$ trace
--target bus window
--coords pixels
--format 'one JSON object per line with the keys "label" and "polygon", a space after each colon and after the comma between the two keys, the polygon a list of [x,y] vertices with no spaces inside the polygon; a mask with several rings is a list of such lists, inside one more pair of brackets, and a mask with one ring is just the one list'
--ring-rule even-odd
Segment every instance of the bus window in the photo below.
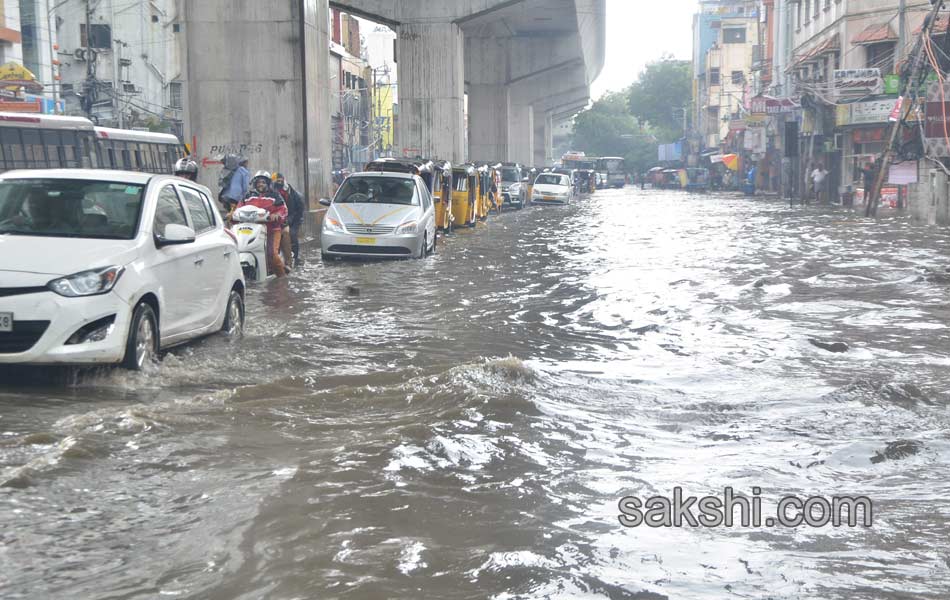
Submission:
{"label": "bus window", "polygon": [[149,150],[150,162],[153,167],[155,173],[159,173],[166,172],[161,163],[161,155],[160,146],[153,144],[148,145]]}
{"label": "bus window", "polygon": [[126,147],[121,150],[121,161],[122,169],[127,170],[132,170],[132,166],[130,152]]}
{"label": "bus window", "polygon": [[111,169],[117,169],[117,165],[115,149],[111,147],[107,149],[107,167]]}
{"label": "bus window", "polygon": [[175,146],[168,146],[166,150],[166,154],[169,167],[166,169],[167,173],[171,171],[171,167],[176,163],[178,159]]}
{"label": "bus window", "polygon": [[16,169],[25,167],[23,148],[18,129],[10,127],[2,127],[0,130],[0,143],[3,147],[3,151],[6,169]]}
{"label": "bus window", "polygon": [[94,139],[90,139],[86,134],[80,134],[82,142],[80,159],[82,167],[89,168],[108,168],[107,164],[103,163],[101,157],[97,159],[99,155],[99,146]]}
{"label": "bus window", "polygon": [[66,167],[65,158],[62,152],[62,142],[60,132],[53,130],[39,130],[44,147],[45,145],[46,154],[50,167],[55,168],[62,168]]}
{"label": "bus window", "polygon": [[60,149],[62,153],[63,167],[74,168],[82,166],[76,155],[77,138],[75,132],[71,131],[60,131],[62,142]]}
{"label": "bus window", "polygon": [[34,129],[23,129],[21,132],[27,168],[48,168],[48,163],[39,131]]}
{"label": "bus window", "polygon": [[140,150],[136,148],[133,151],[133,155],[134,159],[133,166],[134,170],[139,171],[143,170],[142,156]]}

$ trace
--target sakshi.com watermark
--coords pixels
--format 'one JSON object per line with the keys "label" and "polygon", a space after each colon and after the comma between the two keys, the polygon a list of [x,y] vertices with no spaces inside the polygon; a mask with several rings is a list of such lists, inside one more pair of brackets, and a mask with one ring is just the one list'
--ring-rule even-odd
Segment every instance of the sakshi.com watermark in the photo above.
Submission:
{"label": "sakshi.com watermark", "polygon": [[682,487],[674,487],[672,497],[654,496],[643,500],[634,496],[623,497],[619,502],[619,522],[626,527],[741,527],[745,528],[780,527],[794,528],[804,526],[819,528],[830,525],[836,527],[871,527],[873,520],[873,502],[865,496],[836,496],[830,497],[814,496],[806,498],[787,496],[780,498],[772,510],[763,507],[762,488],[753,487],[751,496],[737,493],[730,487],[725,487],[721,496],[685,496]]}

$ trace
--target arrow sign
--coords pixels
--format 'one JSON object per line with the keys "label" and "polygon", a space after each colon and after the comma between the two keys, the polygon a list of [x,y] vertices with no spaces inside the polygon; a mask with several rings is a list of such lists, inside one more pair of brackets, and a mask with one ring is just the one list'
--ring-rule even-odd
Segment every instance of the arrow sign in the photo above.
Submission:
{"label": "arrow sign", "polygon": [[206,168],[210,165],[223,165],[223,162],[220,160],[214,160],[206,157],[202,159],[202,165],[205,169]]}

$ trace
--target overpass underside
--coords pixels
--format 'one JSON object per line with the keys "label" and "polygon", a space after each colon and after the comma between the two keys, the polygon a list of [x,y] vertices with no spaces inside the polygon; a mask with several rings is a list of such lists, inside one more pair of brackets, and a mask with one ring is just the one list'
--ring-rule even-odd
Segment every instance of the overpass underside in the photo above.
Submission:
{"label": "overpass underside", "polygon": [[[589,102],[591,84],[603,67],[605,36],[605,0],[278,0],[235,3],[231,0],[180,1],[179,7],[184,35],[180,35],[186,134],[199,161],[212,165],[229,151],[247,155],[251,169],[279,170],[312,198],[327,194],[331,179],[330,105],[334,74],[329,73],[329,5],[392,27],[397,33],[396,49],[399,75],[398,149],[411,156],[422,155],[453,160],[515,161],[530,165],[551,161],[551,132],[558,123],[569,118]],[[219,169],[203,168],[202,181],[214,189]],[[465,96],[468,94],[468,146],[465,141]]]}

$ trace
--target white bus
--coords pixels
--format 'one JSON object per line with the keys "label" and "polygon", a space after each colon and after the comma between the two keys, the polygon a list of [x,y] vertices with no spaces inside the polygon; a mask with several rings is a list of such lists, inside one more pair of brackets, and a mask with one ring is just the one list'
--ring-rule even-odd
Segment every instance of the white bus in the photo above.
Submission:
{"label": "white bus", "polygon": [[10,113],[0,113],[0,172],[18,169],[69,168],[92,168],[115,169],[154,173],[171,173],[176,160],[185,154],[180,141],[174,135],[95,127],[88,118]]}

